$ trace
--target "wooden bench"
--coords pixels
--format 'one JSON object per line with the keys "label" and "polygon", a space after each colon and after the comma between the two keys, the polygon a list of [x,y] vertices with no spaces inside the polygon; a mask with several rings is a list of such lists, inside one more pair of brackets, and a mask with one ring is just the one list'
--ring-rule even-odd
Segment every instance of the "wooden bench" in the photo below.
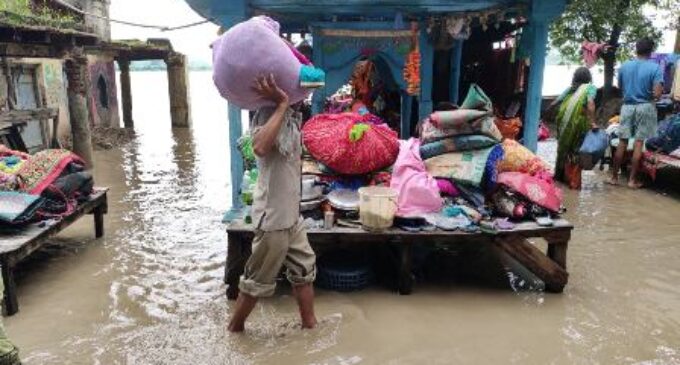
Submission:
{"label": "wooden bench", "polygon": [[[395,244],[399,248],[400,254],[398,286],[400,294],[410,294],[413,288],[412,267],[412,244],[417,243],[452,245],[464,243],[489,244],[506,253],[533,273],[545,283],[546,290],[550,292],[562,292],[568,280],[566,262],[568,245],[573,227],[567,220],[557,219],[552,227],[541,227],[532,222],[518,224],[514,230],[500,232],[496,234],[482,233],[468,233],[460,231],[438,231],[413,233],[394,228],[381,232],[370,232],[357,228],[336,227],[331,230],[317,229],[308,230],[309,243],[315,248],[352,244],[385,243]],[[228,285],[227,294],[228,299],[235,299],[238,294],[238,283],[246,262],[251,253],[253,234],[252,226],[236,220],[227,227],[228,241],[228,248],[225,272],[225,281]],[[526,239],[530,238],[543,238],[547,243],[547,252],[544,253]]]}
{"label": "wooden bench", "polygon": [[9,232],[0,231],[0,262],[4,284],[4,302],[6,315],[10,316],[18,312],[18,304],[14,274],[14,267],[21,261],[39,249],[53,236],[57,234],[86,214],[94,214],[95,235],[98,239],[104,235],[104,222],[103,217],[107,212],[107,194],[108,188],[95,188],[95,191],[86,202],[79,204],[73,213],[59,220],[50,220],[29,225],[20,230]]}

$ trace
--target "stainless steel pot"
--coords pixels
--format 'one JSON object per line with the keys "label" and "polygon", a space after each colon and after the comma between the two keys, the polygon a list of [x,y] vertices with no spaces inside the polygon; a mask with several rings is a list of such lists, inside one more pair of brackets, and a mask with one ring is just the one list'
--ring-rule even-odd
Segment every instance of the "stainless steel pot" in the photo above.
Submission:
{"label": "stainless steel pot", "polygon": [[304,175],[302,178],[302,192],[301,201],[308,201],[317,200],[323,195],[323,191],[325,184],[319,182],[316,176],[310,175]]}

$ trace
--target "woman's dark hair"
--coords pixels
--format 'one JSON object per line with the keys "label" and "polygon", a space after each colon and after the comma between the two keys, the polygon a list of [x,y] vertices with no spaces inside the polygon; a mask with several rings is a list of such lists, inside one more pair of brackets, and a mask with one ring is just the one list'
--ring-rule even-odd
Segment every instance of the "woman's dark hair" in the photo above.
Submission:
{"label": "woman's dark hair", "polygon": [[644,56],[650,56],[653,52],[655,48],[655,42],[648,38],[642,38],[636,42],[636,51],[637,55]]}
{"label": "woman's dark hair", "polygon": [[575,92],[581,85],[591,83],[592,81],[592,76],[588,68],[584,67],[579,67],[574,73],[570,92]]}

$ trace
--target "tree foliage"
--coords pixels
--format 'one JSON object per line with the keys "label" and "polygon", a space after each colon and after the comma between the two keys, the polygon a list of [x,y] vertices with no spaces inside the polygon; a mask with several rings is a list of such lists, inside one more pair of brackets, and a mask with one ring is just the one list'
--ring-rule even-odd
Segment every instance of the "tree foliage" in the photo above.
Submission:
{"label": "tree foliage", "polygon": [[551,27],[551,46],[558,50],[562,57],[572,62],[580,61],[581,42],[586,41],[619,45],[616,56],[619,60],[631,57],[634,53],[635,41],[642,37],[648,37],[658,42],[662,35],[662,30],[654,24],[660,21],[671,26],[676,26],[680,0],[571,0],[564,14]]}

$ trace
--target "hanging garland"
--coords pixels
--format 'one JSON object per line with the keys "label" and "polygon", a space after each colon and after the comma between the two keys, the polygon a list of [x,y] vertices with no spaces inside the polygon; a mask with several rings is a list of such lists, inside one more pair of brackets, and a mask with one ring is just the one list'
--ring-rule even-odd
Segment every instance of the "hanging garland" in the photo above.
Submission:
{"label": "hanging garland", "polygon": [[421,82],[420,73],[421,60],[418,39],[418,24],[414,22],[412,25],[412,40],[413,48],[407,55],[403,73],[404,80],[406,81],[407,87],[406,91],[410,95],[418,95],[420,92],[420,86]]}

